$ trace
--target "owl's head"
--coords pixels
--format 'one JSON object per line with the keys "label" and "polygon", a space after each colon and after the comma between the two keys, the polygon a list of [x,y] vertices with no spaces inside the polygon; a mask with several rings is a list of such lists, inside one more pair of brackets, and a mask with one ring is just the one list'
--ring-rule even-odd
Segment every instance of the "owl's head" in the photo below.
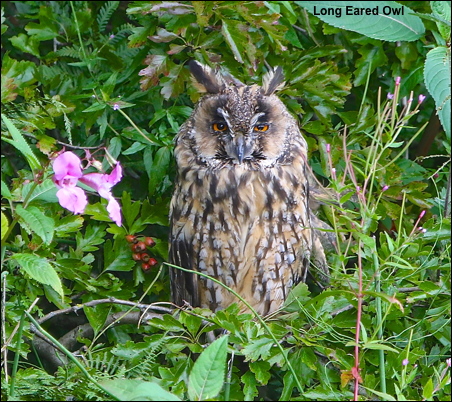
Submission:
{"label": "owl's head", "polygon": [[186,126],[181,130],[180,137],[186,145],[190,144],[190,148],[196,156],[197,161],[212,166],[216,166],[228,164],[242,164],[250,166],[271,166],[277,163],[289,163],[291,147],[295,136],[301,137],[296,122],[284,105],[274,93],[282,84],[284,78],[280,66],[264,75],[262,85],[245,85],[231,76],[224,75],[193,60],[189,65],[192,74],[199,90],[206,93],[197,105]]}

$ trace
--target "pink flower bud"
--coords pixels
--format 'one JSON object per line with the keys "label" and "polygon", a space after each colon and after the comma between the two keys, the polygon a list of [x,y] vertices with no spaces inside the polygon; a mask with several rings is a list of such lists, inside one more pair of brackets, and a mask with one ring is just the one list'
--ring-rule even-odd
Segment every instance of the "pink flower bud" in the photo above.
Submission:
{"label": "pink flower bud", "polygon": [[326,152],[329,153],[330,153],[330,145],[328,142],[326,145]]}
{"label": "pink flower bud", "polygon": [[386,185],[382,188],[382,192],[383,192],[389,189],[389,187],[390,186]]}
{"label": "pink flower bud", "polygon": [[409,360],[408,359],[404,359],[402,362],[402,365],[405,366],[409,364]]}
{"label": "pink flower bud", "polygon": [[419,218],[419,219],[423,218],[424,214],[425,216],[426,210],[424,210],[420,213]]}
{"label": "pink flower bud", "polygon": [[397,86],[400,85],[401,79],[401,78],[402,77],[398,76],[395,81],[395,85]]}

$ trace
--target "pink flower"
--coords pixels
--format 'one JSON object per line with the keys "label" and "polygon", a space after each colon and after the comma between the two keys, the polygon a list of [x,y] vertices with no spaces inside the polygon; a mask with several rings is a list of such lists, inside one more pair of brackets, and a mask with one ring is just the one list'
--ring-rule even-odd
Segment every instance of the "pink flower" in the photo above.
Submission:
{"label": "pink flower", "polygon": [[83,189],[76,187],[77,182],[79,181],[91,187],[97,191],[100,196],[108,200],[107,210],[111,219],[119,226],[121,226],[121,219],[120,206],[111,193],[111,188],[121,180],[122,176],[122,166],[118,163],[110,174],[91,173],[84,175],[81,168],[81,162],[78,156],[71,152],[67,151],[59,155],[53,162],[53,168],[55,173],[53,180],[56,185],[59,189],[56,195],[59,201],[60,205],[69,210],[75,214],[83,213],[88,203],[86,195]]}
{"label": "pink flower", "polygon": [[53,168],[55,173],[53,180],[56,185],[59,189],[56,194],[61,206],[76,214],[83,213],[87,204],[87,198],[83,190],[76,186],[78,179],[82,177],[81,162],[79,158],[72,152],[64,152],[55,159],[53,163]]}
{"label": "pink flower", "polygon": [[382,192],[386,191],[390,188],[388,187],[390,186],[386,185],[382,188]]}
{"label": "pink flower", "polygon": [[404,359],[402,362],[402,365],[405,366],[409,364],[409,360],[408,359]]}
{"label": "pink flower", "polygon": [[426,98],[426,96],[422,94],[420,94],[418,98],[418,104],[421,104]]}
{"label": "pink flower", "polygon": [[388,93],[387,95],[387,99],[389,99],[390,100],[394,98],[394,94]]}
{"label": "pink flower", "polygon": [[114,109],[115,111],[120,109],[120,105],[118,103],[114,103],[113,107],[113,111]]}
{"label": "pink flower", "polygon": [[80,178],[80,181],[96,190],[100,196],[108,200],[107,210],[111,219],[119,226],[121,226],[121,216],[119,203],[116,200],[111,193],[111,188],[121,180],[122,176],[122,166],[118,163],[110,174],[91,173],[87,174]]}

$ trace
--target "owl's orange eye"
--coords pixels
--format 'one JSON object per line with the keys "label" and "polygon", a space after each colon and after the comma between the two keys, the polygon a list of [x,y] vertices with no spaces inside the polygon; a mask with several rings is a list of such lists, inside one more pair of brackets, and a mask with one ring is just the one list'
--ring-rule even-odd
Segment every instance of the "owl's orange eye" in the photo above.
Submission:
{"label": "owl's orange eye", "polygon": [[255,126],[254,127],[254,131],[260,132],[264,132],[268,130],[269,126],[268,124],[259,124]]}
{"label": "owl's orange eye", "polygon": [[228,127],[227,126],[225,123],[214,123],[212,126],[213,130],[218,132],[222,132],[226,131]]}

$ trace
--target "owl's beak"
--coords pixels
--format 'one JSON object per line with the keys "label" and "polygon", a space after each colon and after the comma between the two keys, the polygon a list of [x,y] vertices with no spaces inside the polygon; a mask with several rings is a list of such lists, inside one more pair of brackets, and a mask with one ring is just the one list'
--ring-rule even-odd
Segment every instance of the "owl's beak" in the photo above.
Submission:
{"label": "owl's beak", "polygon": [[247,140],[246,136],[238,134],[231,138],[225,147],[226,153],[232,158],[236,160],[240,165],[245,160],[249,159],[252,154],[253,150],[253,146]]}

